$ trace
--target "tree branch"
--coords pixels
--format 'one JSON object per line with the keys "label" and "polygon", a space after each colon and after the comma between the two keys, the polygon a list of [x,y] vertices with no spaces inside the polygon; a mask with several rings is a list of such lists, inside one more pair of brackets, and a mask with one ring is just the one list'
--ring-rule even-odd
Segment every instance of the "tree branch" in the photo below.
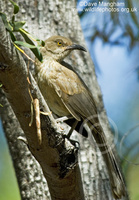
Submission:
{"label": "tree branch", "polygon": [[[58,130],[56,124],[50,115],[48,116],[41,115],[41,123],[42,143],[39,149],[38,146],[38,142],[36,125],[35,118],[35,113],[33,117],[33,122],[31,126],[29,126],[31,114],[30,107],[32,102],[28,90],[29,87],[27,79],[27,69],[24,61],[20,54],[16,50],[10,41],[8,33],[6,31],[1,19],[0,20],[0,39],[1,37],[0,46],[0,81],[3,85],[3,89],[7,98],[10,103],[13,110],[27,139],[29,149],[36,159],[40,164],[43,171],[44,175],[47,180],[52,199],[62,199],[66,200],[70,199],[84,199],[82,184],[79,167],[77,163],[77,156],[78,150],[66,140],[62,136]],[[34,99],[36,96],[39,100],[43,99],[39,91],[37,85],[34,85],[34,81],[32,76],[30,76],[32,86],[31,93]],[[49,110],[45,102],[40,100],[41,107],[44,111]]]}

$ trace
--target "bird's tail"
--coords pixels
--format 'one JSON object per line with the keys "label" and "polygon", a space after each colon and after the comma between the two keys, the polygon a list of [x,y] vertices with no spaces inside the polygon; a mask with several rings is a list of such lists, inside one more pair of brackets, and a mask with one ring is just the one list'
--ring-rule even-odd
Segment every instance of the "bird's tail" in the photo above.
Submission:
{"label": "bird's tail", "polygon": [[[119,199],[125,196],[126,196],[126,189],[124,181],[122,175],[115,157],[113,152],[108,143],[106,139],[106,137],[101,127],[94,127],[92,131],[93,136],[96,141],[101,152],[103,156],[105,162],[107,166],[108,171],[110,179],[113,195],[115,199]],[[92,130],[92,126],[95,126],[90,122],[89,121],[88,125]]]}

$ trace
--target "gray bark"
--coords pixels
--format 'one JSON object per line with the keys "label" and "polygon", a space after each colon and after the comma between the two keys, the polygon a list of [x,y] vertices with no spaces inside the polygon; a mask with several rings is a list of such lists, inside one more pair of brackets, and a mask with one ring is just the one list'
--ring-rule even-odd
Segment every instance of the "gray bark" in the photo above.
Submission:
{"label": "gray bark", "polygon": [[[75,199],[76,195],[78,196],[77,199],[84,199],[84,197],[79,167],[76,163],[77,158],[77,150],[70,145],[62,138],[60,133],[56,133],[57,129],[56,125],[51,115],[41,117],[41,130],[42,138],[41,145],[39,142],[36,125],[35,112],[33,116],[33,122],[31,126],[29,125],[31,114],[30,105],[31,107],[31,99],[28,91],[29,87],[27,80],[27,70],[23,59],[13,46],[14,45],[10,45],[10,41],[3,24],[1,19],[0,25],[1,37],[1,53],[0,58],[1,62],[0,75],[0,80],[3,85],[3,89],[7,98],[10,103],[19,122],[21,127],[23,130],[27,139],[27,145],[29,149],[36,159],[40,164],[44,175],[48,183],[52,199]],[[35,100],[36,96],[40,101],[41,106],[44,112],[49,112],[49,110],[42,101],[43,97],[39,98],[39,89],[34,84],[33,77],[29,77],[32,84],[30,89],[32,96]],[[6,51],[7,46],[10,48]],[[73,170],[69,170],[70,168],[74,168]],[[38,199],[37,195],[34,199]],[[69,175],[68,171],[71,171]]]}
{"label": "gray bark", "polygon": [[[37,145],[37,137],[35,133],[35,124],[33,124],[30,131],[28,126],[30,118],[30,97],[23,94],[27,94],[26,71],[23,70],[24,62],[19,54],[14,50],[9,41],[3,46],[5,40],[8,36],[4,35],[3,40],[0,46],[2,48],[0,62],[1,62],[7,65],[0,71],[0,81],[2,81],[6,90],[7,97],[11,104],[23,130],[27,138],[31,152],[40,163],[45,177],[47,177],[50,192],[52,196],[52,199],[84,199],[78,165],[76,165],[71,173],[66,180],[62,181],[52,174],[50,168],[45,164],[52,163],[52,159],[56,159],[56,163],[58,163],[59,153],[63,152],[62,145],[64,145],[62,137],[58,136],[61,145],[58,149],[52,147],[56,147],[54,139],[52,137],[52,144],[50,145],[46,136],[50,131],[57,135],[54,130],[51,129],[52,125],[47,118],[42,117],[42,122],[43,147],[43,151],[39,151],[36,149]],[[52,35],[62,35],[71,38],[74,42],[85,46],[85,43],[81,29],[79,20],[76,9],[75,0],[65,0],[50,1],[44,0],[29,0],[23,1],[19,0],[20,12],[18,15],[18,20],[28,21],[24,28],[37,37],[44,40]],[[21,199],[50,199],[47,186],[42,174],[40,167],[24,144],[17,140],[17,137],[24,134],[23,133],[16,118],[2,93],[0,103],[4,105],[4,108],[1,108],[3,124],[12,157],[21,194]],[[110,188],[109,179],[102,157],[95,144],[90,144],[90,140],[81,138],[81,136],[75,136],[79,141],[81,145],[79,163],[82,174],[83,183],[86,199],[95,200],[112,200],[113,198]],[[111,144],[112,138],[111,133],[109,128],[108,121],[103,105],[101,93],[97,82],[93,64],[90,57],[89,53],[85,54],[81,52],[75,52],[69,57],[68,61],[82,77],[92,92],[97,103],[97,106],[100,113],[101,122],[104,130]],[[6,1],[0,0],[0,7],[3,11],[7,11],[10,16],[11,10],[11,4]],[[18,68],[19,62],[21,66],[20,71]],[[20,106],[24,98],[24,105]],[[51,156],[51,160],[48,159],[47,155]],[[3,49],[8,55],[3,54]],[[13,75],[17,77],[14,81]],[[76,159],[77,157],[76,152],[74,154]],[[11,50],[7,51],[7,46]],[[47,128],[43,123],[47,123]],[[58,170],[54,171],[59,175],[58,174]],[[8,80],[4,79],[8,76]],[[73,167],[76,163],[72,163]],[[45,104],[43,101],[41,105]],[[13,61],[10,60],[12,57]]]}
{"label": "gray bark", "polygon": [[40,166],[26,146],[25,144],[17,139],[20,136],[25,137],[23,132],[14,113],[5,96],[1,90],[0,95],[0,99],[1,103],[4,107],[5,108],[0,108],[0,112],[4,130],[7,140],[11,156],[16,174],[16,176],[22,200],[23,199],[27,199],[25,200],[32,199],[49,199],[50,196],[45,178],[44,177],[41,169]]}

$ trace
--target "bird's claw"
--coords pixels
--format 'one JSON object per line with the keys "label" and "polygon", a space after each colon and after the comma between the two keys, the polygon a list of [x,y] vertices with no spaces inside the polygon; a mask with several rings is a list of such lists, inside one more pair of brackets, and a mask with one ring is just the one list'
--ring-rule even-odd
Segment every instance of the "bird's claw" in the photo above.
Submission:
{"label": "bird's claw", "polygon": [[80,143],[77,141],[73,140],[68,137],[68,135],[63,135],[64,139],[65,139],[65,138],[69,140],[72,145],[76,147],[75,148],[79,149],[80,147]]}

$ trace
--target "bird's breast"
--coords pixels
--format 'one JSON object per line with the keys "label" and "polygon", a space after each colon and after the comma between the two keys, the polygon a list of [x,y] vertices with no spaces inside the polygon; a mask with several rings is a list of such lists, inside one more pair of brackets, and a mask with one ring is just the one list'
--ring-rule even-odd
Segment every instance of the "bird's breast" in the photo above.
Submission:
{"label": "bird's breast", "polygon": [[56,70],[53,61],[49,62],[47,61],[46,63],[45,60],[37,70],[37,74],[36,76],[37,82],[41,92],[49,107],[51,111],[59,116],[68,116],[70,114],[68,110],[66,108],[61,99],[58,95],[54,87],[55,84],[56,86],[56,82],[58,74],[57,68]]}

